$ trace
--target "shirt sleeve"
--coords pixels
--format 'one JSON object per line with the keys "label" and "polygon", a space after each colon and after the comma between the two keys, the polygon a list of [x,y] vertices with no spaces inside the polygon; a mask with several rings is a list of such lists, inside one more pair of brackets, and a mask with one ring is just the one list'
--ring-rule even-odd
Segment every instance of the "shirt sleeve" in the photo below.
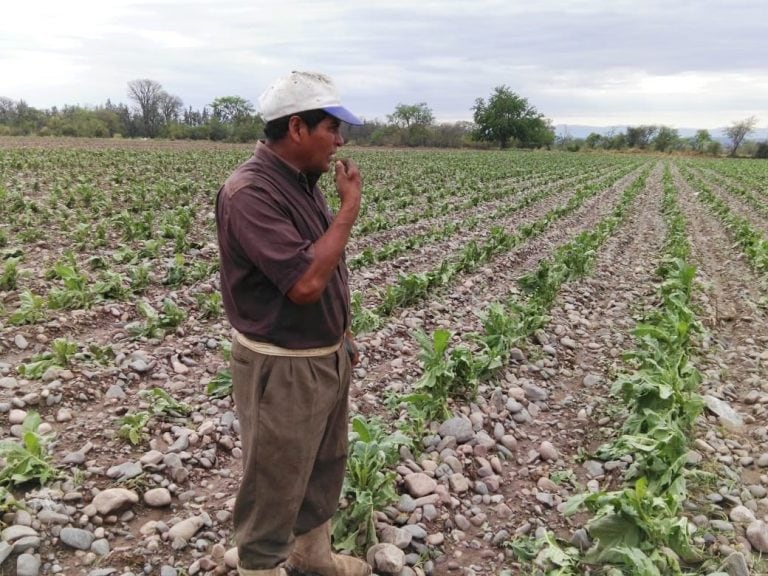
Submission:
{"label": "shirt sleeve", "polygon": [[248,187],[240,190],[231,197],[229,218],[232,233],[247,258],[284,294],[288,292],[309,267],[312,261],[311,248],[311,241],[301,237],[291,218],[268,192]]}

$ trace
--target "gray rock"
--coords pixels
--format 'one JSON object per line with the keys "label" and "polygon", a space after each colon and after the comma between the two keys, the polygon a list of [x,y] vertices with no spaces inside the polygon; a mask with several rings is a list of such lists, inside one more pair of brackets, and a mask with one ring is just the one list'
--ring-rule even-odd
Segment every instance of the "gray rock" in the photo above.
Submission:
{"label": "gray rock", "polygon": [[193,516],[177,523],[169,529],[169,534],[172,539],[178,538],[188,542],[195,534],[199,530],[205,525],[205,518],[201,515],[199,516]]}
{"label": "gray rock", "polygon": [[525,393],[526,398],[533,402],[544,401],[547,399],[549,394],[548,391],[532,383],[526,383],[522,385]]}
{"label": "gray rock", "polygon": [[26,553],[18,556],[16,570],[16,576],[39,576],[41,564],[40,558],[36,555]]}
{"label": "gray rock", "polygon": [[416,524],[409,524],[402,527],[402,529],[410,533],[413,539],[418,540],[425,540],[428,534],[426,530],[422,527]]}
{"label": "gray rock", "polygon": [[9,424],[13,425],[22,424],[27,416],[27,411],[20,409],[12,409],[8,416],[8,420]]}
{"label": "gray rock", "polygon": [[717,519],[713,519],[710,523],[710,527],[715,530],[723,532],[734,532],[735,530],[734,526],[729,522]]}
{"label": "gray rock", "polygon": [[518,348],[512,348],[509,352],[510,359],[517,362],[525,362],[526,360],[525,354]]}
{"label": "gray rock", "polygon": [[386,526],[381,530],[380,537],[380,542],[392,544],[403,550],[405,550],[410,544],[413,538],[412,532],[395,526]]}
{"label": "gray rock", "polygon": [[94,534],[86,530],[75,528],[66,527],[61,530],[59,537],[61,542],[72,548],[83,550],[89,550],[95,538]]}
{"label": "gray rock", "polygon": [[96,540],[91,544],[91,551],[100,556],[106,556],[110,551],[110,546],[108,541],[105,537],[100,539]]}
{"label": "gray rock", "polygon": [[392,544],[381,543],[375,545],[368,550],[366,557],[369,564],[373,567],[375,571],[387,574],[398,575],[401,573],[405,565],[405,556],[404,552]]}
{"label": "gray rock", "polygon": [[0,566],[10,555],[14,547],[8,543],[4,541],[0,541]]}
{"label": "gray rock", "polygon": [[161,507],[169,505],[171,503],[172,497],[168,489],[160,487],[159,488],[149,489],[143,496],[143,500],[148,506],[155,507]]}
{"label": "gray rock", "polygon": [[110,400],[115,399],[122,399],[126,398],[126,393],[120,385],[114,384],[110,386],[105,394],[105,398]]}
{"label": "gray rock", "polygon": [[224,557],[224,561],[226,566],[230,568],[237,568],[239,561],[239,557],[237,547],[232,547],[225,552]]}
{"label": "gray rock", "polygon": [[67,524],[70,520],[69,516],[65,514],[58,513],[48,509],[43,509],[36,515],[39,521],[44,524]]}
{"label": "gray rock", "polygon": [[426,474],[422,473],[413,473],[405,477],[404,480],[405,487],[409,494],[415,498],[419,498],[433,493],[437,487],[437,482],[432,478]]}
{"label": "gray rock", "polygon": [[28,348],[29,344],[25,337],[21,334],[17,334],[14,338],[14,343],[19,350],[24,350]]}
{"label": "gray rock", "polygon": [[15,524],[17,525],[12,525],[5,529],[0,533],[0,537],[4,542],[12,543],[23,537],[30,536],[38,536],[37,531],[28,526]]}
{"label": "gray rock", "polygon": [[460,473],[453,473],[449,478],[449,482],[452,492],[459,494],[463,493],[469,490],[470,486],[469,480]]}
{"label": "gray rock", "polygon": [[601,462],[592,460],[588,460],[583,463],[583,467],[587,472],[591,478],[595,478],[603,476],[605,472],[603,464]]}
{"label": "gray rock", "polygon": [[585,552],[592,546],[592,542],[588,534],[585,529],[580,528],[575,531],[570,541],[571,544],[577,547],[580,551]]}
{"label": "gray rock", "polygon": [[17,385],[17,380],[12,377],[2,377],[0,380],[0,388],[9,389],[14,389]]}
{"label": "gray rock", "polygon": [[439,428],[438,432],[443,438],[452,437],[460,444],[465,443],[474,438],[474,432],[471,421],[469,419],[462,417],[456,417],[450,419],[442,424]]}
{"label": "gray rock", "polygon": [[590,373],[585,376],[583,380],[583,384],[588,387],[593,387],[600,383],[602,379],[600,375]]}
{"label": "gray rock", "polygon": [[551,442],[547,441],[543,441],[539,447],[539,454],[543,460],[553,461],[557,460],[559,456],[558,452]]}
{"label": "gray rock", "polygon": [[744,427],[744,422],[742,417],[726,402],[710,395],[704,395],[703,399],[707,408],[719,417],[720,422],[728,429],[736,432],[741,431]]}
{"label": "gray rock", "polygon": [[106,515],[118,511],[139,501],[138,495],[133,491],[123,488],[110,488],[99,492],[94,498],[92,502],[99,514]]}
{"label": "gray rock", "polygon": [[41,541],[40,536],[26,536],[16,540],[13,545],[13,553],[16,554],[22,553],[38,549],[40,547]]}
{"label": "gray rock", "polygon": [[739,505],[733,508],[730,513],[729,517],[732,522],[743,523],[750,523],[756,520],[754,513],[749,509],[744,506]]}
{"label": "gray rock", "polygon": [[182,434],[169,448],[168,446],[167,452],[172,453],[179,453],[185,451],[189,446],[189,434]]}
{"label": "gray rock", "polygon": [[753,521],[747,528],[746,535],[750,543],[755,549],[764,554],[768,553],[768,524],[761,520]]}
{"label": "gray rock", "polygon": [[139,463],[131,462],[126,462],[112,467],[107,470],[107,477],[120,480],[125,480],[139,476],[143,471],[142,467]]}
{"label": "gray rock", "polygon": [[416,505],[413,498],[407,494],[402,494],[396,506],[397,510],[408,514],[412,512],[416,509]]}
{"label": "gray rock", "polygon": [[749,569],[745,557],[740,552],[735,552],[727,557],[725,561],[724,566],[729,576],[750,576]]}

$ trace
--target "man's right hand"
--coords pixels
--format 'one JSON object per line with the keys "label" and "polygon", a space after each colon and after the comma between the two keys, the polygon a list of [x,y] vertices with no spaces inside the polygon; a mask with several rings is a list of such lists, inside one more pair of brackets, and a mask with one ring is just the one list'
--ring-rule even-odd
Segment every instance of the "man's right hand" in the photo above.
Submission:
{"label": "man's right hand", "polygon": [[341,202],[341,208],[350,216],[356,218],[359,211],[361,199],[362,178],[356,163],[350,159],[344,159],[335,161],[335,180],[336,186]]}

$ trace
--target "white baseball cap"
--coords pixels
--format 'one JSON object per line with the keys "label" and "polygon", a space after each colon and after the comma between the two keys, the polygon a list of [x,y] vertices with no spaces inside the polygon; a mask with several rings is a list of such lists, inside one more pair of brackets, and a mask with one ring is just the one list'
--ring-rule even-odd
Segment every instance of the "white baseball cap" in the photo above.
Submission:
{"label": "white baseball cap", "polygon": [[331,79],[322,73],[293,71],[289,75],[279,78],[258,98],[262,116],[266,122],[296,113],[310,110],[321,109],[338,119],[352,125],[363,125],[362,121],[348,110],[342,106],[339,95]]}

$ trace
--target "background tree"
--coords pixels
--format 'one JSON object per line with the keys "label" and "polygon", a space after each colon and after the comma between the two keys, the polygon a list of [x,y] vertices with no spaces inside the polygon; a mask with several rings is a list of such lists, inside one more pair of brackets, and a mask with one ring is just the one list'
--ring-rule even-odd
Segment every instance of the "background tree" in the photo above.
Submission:
{"label": "background tree", "polygon": [[389,121],[399,127],[408,128],[415,125],[428,126],[434,123],[434,116],[432,111],[424,101],[420,103],[411,105],[402,104],[398,104],[395,109],[394,113],[388,116]]}
{"label": "background tree", "polygon": [[676,149],[680,147],[680,138],[677,130],[666,126],[660,126],[653,141],[653,146],[655,150],[662,152],[668,152]]}
{"label": "background tree", "polygon": [[432,136],[432,127],[434,123],[434,116],[432,111],[425,102],[411,105],[398,104],[393,114],[387,116],[392,125],[388,136],[399,144],[396,145],[416,146],[427,145]]}
{"label": "background tree", "polygon": [[249,101],[239,96],[223,96],[215,99],[210,105],[213,111],[213,116],[226,124],[231,124],[248,117],[254,113],[254,105]]}
{"label": "background tree", "polygon": [[648,147],[657,131],[658,131],[658,127],[654,125],[642,125],[635,127],[627,127],[626,134],[626,143],[627,147],[632,148],[644,149]]}
{"label": "background tree", "polygon": [[712,138],[709,131],[705,129],[699,129],[696,133],[690,140],[690,144],[692,149],[696,152],[700,153],[704,153],[707,149],[709,145],[712,141]]}
{"label": "background tree", "polygon": [[554,140],[554,135],[544,117],[524,98],[512,91],[506,85],[495,87],[494,92],[487,102],[479,97],[472,108],[474,112],[474,121],[477,127],[475,135],[478,140],[498,143],[501,148],[506,148],[512,140],[522,147],[550,146]]}
{"label": "background tree", "polygon": [[153,137],[157,134],[161,123],[160,103],[166,97],[163,88],[158,82],[148,79],[138,79],[128,82],[128,97],[135,102],[139,109],[144,136]]}
{"label": "background tree", "polygon": [[163,122],[166,124],[178,121],[183,104],[182,100],[177,96],[169,94],[164,91],[159,95],[158,104],[159,112]]}
{"label": "background tree", "polygon": [[741,121],[733,122],[731,126],[725,129],[725,133],[730,141],[729,152],[729,156],[735,156],[738,149],[746,137],[752,132],[753,132],[757,124],[757,120],[755,116],[752,116]]}
{"label": "background tree", "polygon": [[585,139],[585,145],[587,148],[594,149],[599,148],[603,144],[604,140],[603,136],[595,132],[591,132]]}

